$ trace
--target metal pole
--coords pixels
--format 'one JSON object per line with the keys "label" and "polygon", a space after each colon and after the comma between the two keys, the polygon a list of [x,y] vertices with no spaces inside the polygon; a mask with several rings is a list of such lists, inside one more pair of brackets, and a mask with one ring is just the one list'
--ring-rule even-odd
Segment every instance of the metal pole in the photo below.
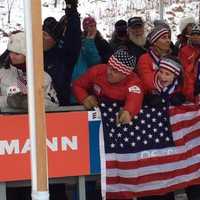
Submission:
{"label": "metal pole", "polygon": [[161,20],[165,19],[164,18],[164,5],[163,0],[160,0],[159,3],[160,17]]}
{"label": "metal pole", "polygon": [[27,70],[28,90],[29,124],[29,132],[31,143],[31,163],[32,185],[32,200],[49,200],[48,182],[47,163],[46,131],[46,127],[44,105],[44,85],[43,78],[44,74],[43,69],[43,54],[42,37],[41,14],[41,0],[24,0],[24,12],[26,36],[26,60]]}

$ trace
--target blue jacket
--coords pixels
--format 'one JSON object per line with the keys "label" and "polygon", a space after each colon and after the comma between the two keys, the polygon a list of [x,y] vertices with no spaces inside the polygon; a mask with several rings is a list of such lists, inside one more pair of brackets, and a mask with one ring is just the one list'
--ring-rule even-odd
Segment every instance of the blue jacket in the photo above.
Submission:
{"label": "blue jacket", "polygon": [[[88,39],[84,38],[82,41],[82,46],[79,57],[74,67],[74,69],[72,75],[72,81],[80,77],[80,75],[84,74],[87,70],[87,69],[93,65],[99,64],[101,61],[101,59],[95,44],[95,40],[93,39]],[[70,102],[71,104],[75,104],[77,102],[73,96],[74,95],[71,95]]]}

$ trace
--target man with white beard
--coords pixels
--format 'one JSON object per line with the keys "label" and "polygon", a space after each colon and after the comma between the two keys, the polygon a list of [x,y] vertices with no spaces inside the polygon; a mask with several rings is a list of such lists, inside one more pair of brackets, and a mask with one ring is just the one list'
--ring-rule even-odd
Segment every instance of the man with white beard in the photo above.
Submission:
{"label": "man with white beard", "polygon": [[128,20],[128,27],[127,31],[128,35],[128,43],[127,41],[126,46],[128,49],[130,54],[134,54],[135,57],[136,55],[136,60],[137,62],[139,58],[142,54],[146,53],[146,47],[145,49],[146,39],[144,27],[144,23],[141,17],[133,17]]}

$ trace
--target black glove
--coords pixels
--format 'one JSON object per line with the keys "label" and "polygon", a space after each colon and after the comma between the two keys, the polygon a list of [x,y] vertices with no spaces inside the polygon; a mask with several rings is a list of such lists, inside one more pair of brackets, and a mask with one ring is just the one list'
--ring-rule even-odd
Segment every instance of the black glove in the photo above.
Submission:
{"label": "black glove", "polygon": [[24,109],[27,110],[28,106],[27,97],[28,96],[20,92],[18,93],[17,93],[7,97],[7,103],[10,108],[20,109]]}
{"label": "black glove", "polygon": [[147,94],[149,95],[145,95],[144,100],[144,105],[148,105],[154,107],[158,107],[163,105],[163,99],[160,95],[156,94]]}
{"label": "black glove", "polygon": [[177,106],[183,104],[186,100],[185,96],[184,95],[180,93],[177,93],[171,97],[170,100],[171,105]]}
{"label": "black glove", "polygon": [[72,13],[77,11],[78,4],[78,0],[65,0],[66,6],[65,10],[65,14],[68,16],[70,16]]}

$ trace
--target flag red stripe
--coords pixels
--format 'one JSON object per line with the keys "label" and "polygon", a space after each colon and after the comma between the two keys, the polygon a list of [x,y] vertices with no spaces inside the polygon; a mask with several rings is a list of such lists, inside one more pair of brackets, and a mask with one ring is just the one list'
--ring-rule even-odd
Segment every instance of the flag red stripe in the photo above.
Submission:
{"label": "flag red stripe", "polygon": [[[184,145],[188,142],[195,138],[199,137],[200,135],[200,130],[195,130],[197,131],[194,131],[186,135],[182,138],[175,141],[176,145],[176,146],[180,146]],[[199,151],[200,153],[200,150],[198,150]]]}
{"label": "flag red stripe", "polygon": [[[198,116],[195,118],[190,120],[186,120],[184,121],[178,122],[175,124],[171,125],[172,131],[174,132],[182,129],[185,128],[189,127],[200,121],[200,116]],[[174,133],[172,134],[177,134],[175,133]]]}
{"label": "flag red stripe", "polygon": [[106,168],[109,169],[115,168],[117,167],[119,169],[128,169],[126,170],[132,169],[136,169],[139,167],[143,167],[156,165],[168,163],[172,163],[178,161],[184,160],[189,158],[190,156],[191,158],[191,154],[194,155],[195,155],[199,154],[200,150],[200,145],[184,153],[176,155],[165,156],[161,157],[157,157],[149,158],[133,161],[126,161],[128,162],[122,161],[124,162],[116,161],[106,161]]}
{"label": "flag red stripe", "polygon": [[200,169],[200,163],[196,163],[198,164],[195,164],[185,168],[174,170],[168,172],[154,173],[142,176],[138,176],[137,178],[127,178],[116,176],[118,177],[107,177],[107,183],[111,185],[112,184],[122,184],[133,185],[131,184],[137,185],[146,183],[156,181],[162,180],[166,180],[177,177],[182,175],[186,175],[196,171]]}
{"label": "flag red stripe", "polygon": [[151,190],[139,192],[131,192],[127,191],[119,192],[107,192],[106,195],[108,199],[121,199],[120,197],[124,196],[124,199],[129,199],[134,197],[132,196],[137,197],[152,196],[152,194],[157,195],[162,195],[168,193],[172,191],[175,191],[181,188],[184,188],[188,186],[186,185],[191,185],[200,184],[200,178],[198,178],[191,181],[185,182],[171,186],[164,188],[161,189],[159,188],[155,190]]}
{"label": "flag red stripe", "polygon": [[183,105],[170,108],[170,112],[169,112],[171,117],[172,116],[179,114],[184,114],[188,112],[197,111],[198,111],[199,107],[193,104],[189,105]]}

